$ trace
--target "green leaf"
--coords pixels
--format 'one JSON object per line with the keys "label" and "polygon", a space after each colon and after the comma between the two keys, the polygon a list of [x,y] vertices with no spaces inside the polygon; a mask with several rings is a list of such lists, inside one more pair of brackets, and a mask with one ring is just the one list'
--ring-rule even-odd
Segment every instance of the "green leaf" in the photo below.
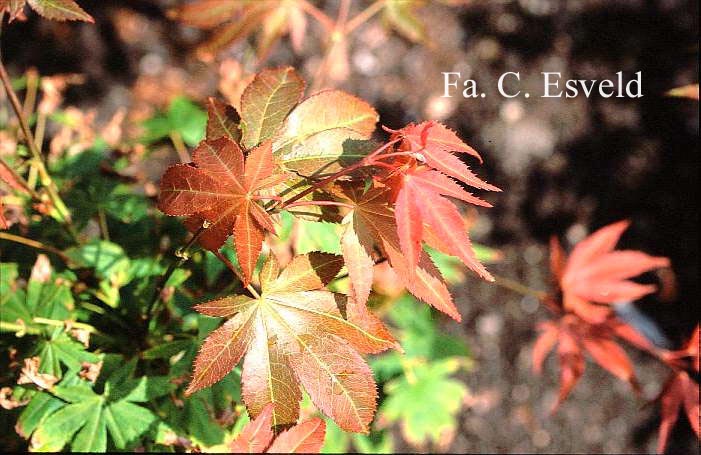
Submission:
{"label": "green leaf", "polygon": [[93,268],[97,276],[102,279],[108,279],[113,283],[121,285],[125,284],[129,276],[129,271],[130,265],[129,260],[124,251],[119,245],[111,242],[100,240],[94,240],[79,247],[74,247],[66,250],[66,254],[80,267]]}
{"label": "green leaf", "polygon": [[194,440],[204,445],[209,446],[221,443],[224,438],[224,431],[216,422],[208,412],[205,402],[202,396],[207,394],[210,390],[205,390],[197,393],[190,397],[185,403],[185,425],[188,432]]}
{"label": "green leaf", "polygon": [[469,356],[469,350],[467,346],[461,339],[444,334],[437,326],[433,311],[428,307],[420,303],[410,295],[406,294],[396,301],[388,315],[390,320],[399,330],[399,338],[407,356],[412,357],[421,357],[427,359],[438,359],[455,356]]}
{"label": "green leaf", "polygon": [[416,8],[420,3],[414,0],[386,0],[383,15],[383,22],[394,29],[403,36],[411,41],[419,43],[426,41],[425,27],[417,15]]}
{"label": "green leaf", "polygon": [[145,131],[141,141],[145,143],[153,143],[169,137],[174,132],[178,133],[186,144],[191,147],[195,146],[204,138],[206,129],[207,119],[207,114],[196,104],[184,97],[177,97],[171,102],[165,115],[157,115],[143,122],[142,125]]}
{"label": "green leaf", "polygon": [[367,103],[342,91],[328,90],[311,96],[298,105],[285,120],[280,134],[273,143],[273,151],[279,157],[286,168],[305,174],[329,173],[341,163],[355,159],[368,151],[369,145],[347,140],[362,140],[369,139],[374,130],[378,117],[377,112]]}
{"label": "green leaf", "polygon": [[383,402],[378,413],[379,418],[389,424],[399,422],[405,439],[414,446],[422,446],[428,442],[439,443],[445,435],[453,433],[457,426],[456,415],[461,408],[468,393],[467,387],[461,382],[449,377],[461,367],[460,359],[449,358],[429,363],[410,363],[410,373],[386,384],[385,389],[387,397]]}
{"label": "green leaf", "polygon": [[188,146],[193,147],[197,145],[204,137],[207,123],[207,115],[200,107],[184,97],[177,97],[171,103],[167,112],[167,116],[170,128],[170,131],[176,131],[182,136],[183,140]]}
{"label": "green leaf", "polygon": [[112,401],[147,402],[151,400],[165,395],[175,389],[175,384],[171,383],[169,377],[165,376],[144,376],[139,378],[126,380],[118,385],[111,388],[109,398]]}
{"label": "green leaf", "polygon": [[242,95],[241,102],[241,126],[243,133],[242,144],[247,148],[251,148],[272,137],[282,124],[288,114],[300,100],[304,91],[304,82],[294,69],[289,67],[274,69],[264,70],[257,74],[251,83],[247,86]]}
{"label": "green leaf", "polygon": [[27,406],[22,412],[19,417],[15,427],[19,435],[27,439],[43,421],[56,410],[64,406],[64,402],[48,393],[42,392],[37,392],[32,398]]}
{"label": "green leaf", "polygon": [[157,345],[147,350],[142,353],[142,358],[147,360],[160,359],[168,359],[181,352],[190,349],[194,343],[194,339],[186,339],[184,340],[178,340]]}
{"label": "green leaf", "polygon": [[104,419],[102,417],[104,407],[100,406],[95,406],[90,409],[86,418],[86,422],[82,429],[80,430],[71,444],[72,451],[77,452],[104,452],[107,446],[106,435],[106,427]]}
{"label": "green leaf", "polygon": [[88,400],[98,398],[98,396],[85,381],[81,381],[79,384],[71,385],[63,385],[61,384],[57,385],[51,389],[52,394],[70,403],[79,403]]}
{"label": "green leaf", "polygon": [[387,432],[373,432],[368,435],[357,434],[353,434],[353,442],[356,448],[359,453],[376,454],[390,454],[395,453],[393,437]]}
{"label": "green leaf", "polygon": [[52,414],[39,425],[32,437],[32,447],[38,451],[60,451],[73,436],[85,423],[92,408],[101,407],[101,400],[98,398],[78,403],[70,404],[60,409]]}
{"label": "green leaf", "polygon": [[82,362],[87,362],[94,363],[100,360],[98,356],[85,350],[84,345],[72,339],[64,332],[59,329],[55,329],[54,336],[48,340],[41,340],[37,347],[38,356],[41,358],[40,371],[44,373],[48,373],[61,378],[63,374],[59,365],[63,364],[71,371],[76,372],[80,370]]}
{"label": "green leaf", "polygon": [[304,254],[317,251],[327,253],[341,255],[340,238],[343,227],[335,223],[309,221],[302,219],[297,219],[297,233],[294,247],[296,254]]}
{"label": "green leaf", "polygon": [[120,401],[106,406],[103,411],[104,421],[116,448],[121,449],[132,448],[153,424],[158,421],[158,417],[146,408],[124,401]]}

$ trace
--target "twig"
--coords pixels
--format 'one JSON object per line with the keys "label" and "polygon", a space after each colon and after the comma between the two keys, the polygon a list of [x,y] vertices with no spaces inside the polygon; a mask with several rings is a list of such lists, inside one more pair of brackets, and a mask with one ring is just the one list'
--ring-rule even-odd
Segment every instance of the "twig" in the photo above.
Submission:
{"label": "twig", "polygon": [[495,284],[501,287],[518,293],[526,296],[530,296],[534,297],[540,301],[545,301],[548,296],[547,292],[542,291],[533,289],[517,281],[501,276],[493,274],[495,280]]}
{"label": "twig", "polygon": [[333,20],[329,16],[312,4],[307,0],[299,0],[299,4],[306,12],[320,23],[328,33],[330,31],[334,28]]}
{"label": "twig", "polygon": [[21,105],[12,87],[9,76],[2,61],[2,57],[0,54],[0,78],[11,105],[19,122],[22,131],[24,135],[29,149],[32,155],[42,183],[46,188],[51,201],[63,220],[71,237],[78,243],[78,236],[73,226],[65,204],[61,198],[44,164],[41,153],[38,148],[34,137],[28,125]]}
{"label": "twig", "polygon": [[176,131],[172,131],[168,134],[182,163],[187,163],[191,161],[187,148],[180,133]]}
{"label": "twig", "polygon": [[141,317],[144,321],[144,336],[148,333],[150,324],[156,305],[160,299],[160,296],[168,280],[175,270],[184,264],[189,258],[188,254],[189,250],[199,237],[206,229],[205,225],[203,225],[182,248],[176,251],[177,261],[172,262],[164,274],[159,278],[150,301],[147,307],[147,312]]}
{"label": "twig", "polygon": [[71,259],[62,251],[54,247],[45,244],[39,241],[4,232],[0,232],[0,239],[2,239],[25,245],[33,248],[42,250],[50,252],[56,255],[64,262],[68,264],[71,262]]}
{"label": "twig", "polygon": [[372,17],[384,8],[385,4],[385,0],[377,0],[355,16],[346,23],[344,31],[346,34],[350,34],[358,27],[366,22]]}
{"label": "twig", "polygon": [[284,202],[280,208],[283,209],[291,204],[308,195],[329,183],[362,167],[373,165],[375,157],[396,143],[398,138],[383,145],[364,158],[360,161],[337,172],[330,176],[319,181],[305,190],[295,195],[288,200]]}
{"label": "twig", "polygon": [[103,240],[110,241],[110,237],[105,212],[103,208],[98,208],[97,214],[98,216],[98,222],[100,230],[101,236]]}

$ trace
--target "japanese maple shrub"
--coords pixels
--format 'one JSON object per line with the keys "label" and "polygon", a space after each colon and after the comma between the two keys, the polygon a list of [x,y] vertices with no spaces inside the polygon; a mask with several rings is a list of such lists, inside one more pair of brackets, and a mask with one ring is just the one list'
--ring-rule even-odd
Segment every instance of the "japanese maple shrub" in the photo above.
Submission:
{"label": "japanese maple shrub", "polygon": [[[366,432],[376,410],[377,392],[373,374],[361,355],[401,348],[384,325],[366,306],[373,279],[373,264],[386,259],[410,293],[460,322],[460,316],[444,280],[422,246],[426,245],[457,258],[487,281],[494,279],[476,258],[455,200],[489,208],[490,204],[467,192],[461,183],[480,190],[499,191],[472,172],[459,155],[481,160],[479,154],[440,123],[424,122],[389,131],[389,139],[382,144],[371,139],[379,116],[369,104],[339,90],[325,90],[304,98],[304,82],[291,67],[261,71],[242,94],[240,112],[211,98],[206,139],[193,151],[191,163],[171,166],[162,177],[158,207],[167,215],[186,216],[185,224],[200,245],[218,255],[240,279],[249,294],[235,295],[197,305],[194,309],[205,315],[226,318],[226,322],[205,340],[196,359],[188,395],[222,380],[242,359],[242,396],[252,418],[259,418],[266,409],[273,425],[289,425],[297,421],[303,388],[317,407],[346,431]],[[342,224],[341,256],[317,253],[294,257],[284,268],[270,252],[256,275],[256,268],[268,237],[276,233],[276,219],[283,210],[295,216]],[[347,295],[323,289],[345,266],[350,279]],[[217,252],[231,235],[238,265]]]}

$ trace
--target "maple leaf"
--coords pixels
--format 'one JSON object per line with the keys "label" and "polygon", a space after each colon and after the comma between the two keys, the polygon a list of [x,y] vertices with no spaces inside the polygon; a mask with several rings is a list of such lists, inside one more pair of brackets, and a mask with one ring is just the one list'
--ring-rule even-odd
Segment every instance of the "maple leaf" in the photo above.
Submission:
{"label": "maple leaf", "polygon": [[432,121],[428,121],[418,124],[410,124],[398,131],[388,130],[392,133],[391,140],[401,139],[400,150],[408,152],[413,152],[429,166],[447,175],[457,179],[475,188],[492,191],[501,191],[498,187],[484,182],[465,165],[453,152],[470,155],[482,162],[482,158],[473,148],[466,144],[452,131],[440,123]]}
{"label": "maple leaf", "polygon": [[493,281],[493,278],[476,258],[459,211],[446,197],[462,200],[471,204],[486,207],[492,206],[464,190],[453,178],[480,189],[495,191],[501,190],[479,179],[453,152],[466,154],[481,160],[480,155],[471,147],[466,144],[452,131],[440,123],[430,121],[417,124],[410,124],[399,130],[387,130],[392,133],[391,140],[399,142],[399,154],[389,166],[394,168],[385,179],[385,183],[394,190],[394,211],[401,250],[407,260],[410,275],[415,270],[422,248],[422,241],[447,254],[456,256],[469,268],[488,281]]}
{"label": "maple leaf", "polygon": [[[661,421],[659,429],[658,452],[663,453],[665,449],[673,428],[678,419],[680,408],[684,408],[689,422],[697,437],[701,438],[701,429],[699,423],[700,415],[699,388],[698,379],[694,380],[690,375],[690,371],[679,369],[673,373],[664,386],[657,399],[661,408]],[[683,360],[687,360],[690,365],[689,370],[695,372],[698,378],[700,364],[699,357],[699,349],[700,329],[698,324],[683,350],[670,353],[665,356],[668,362],[673,365],[677,365]]]}
{"label": "maple leaf", "polygon": [[213,55],[258,31],[257,54],[259,59],[263,59],[282,36],[289,34],[295,51],[300,51],[306,34],[307,20],[301,2],[286,0],[199,0],[169,11],[171,17],[191,26],[206,29],[216,28],[213,34],[200,48],[198,53],[207,59],[211,59]]}
{"label": "maple leaf", "polygon": [[616,341],[616,335],[630,341],[634,340],[651,350],[651,345],[629,327],[616,319],[610,319],[604,324],[591,324],[573,314],[567,314],[559,319],[542,322],[539,326],[541,333],[535,343],[532,353],[533,370],[539,374],[542,370],[542,364],[549,353],[557,344],[557,354],[560,365],[560,389],[557,401],[552,409],[553,413],[567,397],[585,371],[585,353],[589,355],[596,363],[618,378],[629,383],[637,390],[637,384],[632,363],[623,349]]}
{"label": "maple leaf", "polygon": [[206,130],[206,139],[213,140],[223,137],[227,137],[235,142],[241,141],[241,132],[239,128],[240,117],[235,108],[210,97],[207,104],[208,112],[208,118]]}
{"label": "maple leaf", "polygon": [[560,245],[556,240],[551,240],[551,269],[563,294],[563,306],[565,310],[573,312],[592,323],[602,323],[611,313],[611,308],[607,304],[635,300],[656,291],[656,286],[639,284],[628,279],[652,270],[670,266],[669,259],[662,257],[654,257],[639,251],[620,250],[614,251],[615,246],[623,233],[629,226],[629,221],[620,221],[601,228],[576,245],[567,259]]}
{"label": "maple leaf", "polygon": [[683,86],[679,87],[669,90],[666,94],[668,96],[686,98],[698,101],[699,99],[699,84],[690,84]]}
{"label": "maple leaf", "polygon": [[9,21],[11,22],[17,18],[23,11],[26,1],[27,0],[0,0],[0,13],[2,13],[6,10],[9,15]]}
{"label": "maple leaf", "polygon": [[268,141],[250,151],[244,162],[243,152],[237,144],[226,137],[213,140],[205,140],[193,152],[193,163],[174,165],[167,169],[161,181],[158,208],[168,215],[180,216],[189,215],[186,224],[191,231],[197,231],[206,220],[208,226],[197,240],[207,249],[217,251],[232,232],[239,263],[242,269],[246,285],[250,282],[262,245],[266,231],[274,232],[275,228],[271,217],[255,200],[263,191],[276,185],[285,175],[275,173],[271,145]]}
{"label": "maple leaf", "polygon": [[237,438],[230,443],[230,448],[233,453],[319,453],[324,442],[326,425],[322,419],[316,417],[298,424],[275,436],[271,428],[273,416],[273,404],[268,404],[259,415],[245,426]]}
{"label": "maple leaf", "polygon": [[[412,168],[401,174],[398,192],[395,202],[395,217],[401,248],[407,259],[410,271],[415,269],[422,249],[421,240],[429,241],[437,249],[459,258],[469,268],[488,281],[495,280],[477,259],[466,231],[463,219],[456,206],[443,196],[447,196],[485,207],[492,205],[463,190],[454,180],[442,173],[422,166]],[[424,228],[424,224],[432,231],[433,236]]]}
{"label": "maple leaf", "polygon": [[351,284],[351,294],[355,301],[365,303],[371,287],[373,272],[371,254],[376,245],[384,252],[396,274],[410,293],[460,322],[460,316],[445,283],[437,269],[427,254],[422,250],[418,252],[418,260],[415,267],[411,267],[409,261],[401,251],[400,242],[395,215],[390,206],[391,190],[384,188],[374,187],[364,193],[356,188],[349,187],[344,189],[343,195],[354,208],[346,217],[346,226],[342,239],[342,251],[349,273]]}
{"label": "maple leaf", "polygon": [[26,3],[28,3],[32,9],[45,18],[59,21],[72,20],[76,20],[94,23],[94,19],[88,14],[73,0],[0,0],[0,12],[5,10],[10,14],[10,22],[20,15]]}
{"label": "maple leaf", "polygon": [[258,73],[242,94],[241,101],[241,110],[243,138],[242,144],[246,147],[252,147],[273,136],[290,112],[301,99],[304,92],[305,83],[292,67],[285,67],[280,69],[265,70]]}
{"label": "maple leaf", "polygon": [[204,315],[230,318],[206,339],[195,361],[195,372],[186,393],[191,394],[220,380],[245,356],[242,369],[242,394],[250,415],[255,418],[260,415],[267,404],[273,403],[272,420],[274,426],[295,422],[299,415],[300,385],[304,387],[317,407],[346,431],[365,432],[376,410],[376,386],[370,370],[360,354],[375,353],[397,346],[396,342],[350,314],[345,318],[341,310],[350,308],[345,297],[321,289],[337,275],[343,263],[341,256],[313,253],[296,257],[281,273],[275,257],[270,254],[260,274],[261,292],[259,297],[235,296],[200,304],[194,308]]}

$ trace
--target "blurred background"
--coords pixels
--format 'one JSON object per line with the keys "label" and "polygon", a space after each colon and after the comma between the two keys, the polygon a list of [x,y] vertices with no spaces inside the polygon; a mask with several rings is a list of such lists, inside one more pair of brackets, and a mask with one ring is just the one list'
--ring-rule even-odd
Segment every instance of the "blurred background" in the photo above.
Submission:
{"label": "blurred background", "polygon": [[[698,321],[698,157],[699,109],[696,101],[665,96],[668,90],[698,81],[698,2],[677,0],[521,0],[473,1],[461,6],[429,1],[420,14],[426,36],[410,37],[380,20],[371,20],[356,31],[334,58],[324,61],[320,26],[309,18],[307,36],[295,53],[287,37],[274,46],[263,64],[256,66],[255,45],[245,40],[209,56],[194,51],[211,33],[171,20],[167,10],[184,2],[165,0],[82,0],[80,5],[95,18],[96,25],[45,21],[33,14],[2,31],[3,56],[11,74],[18,75],[33,67],[41,76],[74,73],[83,77],[66,88],[64,104],[95,116],[78,120],[105,126],[117,115],[123,115],[125,137],[153,136],[146,143],[113,153],[149,153],[127,170],[151,197],[165,166],[178,160],[173,142],[161,139],[152,119],[171,113],[174,100],[188,99],[200,107],[208,95],[234,99],[257,68],[291,64],[310,80],[331,60],[324,86],[336,86],[367,100],[379,110],[381,123],[395,129],[411,121],[434,119],[445,123],[482,154],[485,164],[474,168],[481,176],[505,190],[485,197],[496,207],[480,211],[471,229],[473,240],[499,250],[501,258],[489,270],[537,289],[548,289],[548,238],[557,234],[569,247],[600,226],[622,219],[633,221],[619,246],[671,258],[676,279],[675,295],[665,303],[654,297],[627,308],[626,314],[635,321],[654,321],[648,332],[660,346],[677,347]],[[586,453],[654,453],[659,416],[656,405],[644,405],[656,396],[668,372],[651,357],[630,350],[642,388],[639,398],[625,385],[591,363],[572,395],[553,416],[547,415],[558,394],[557,361],[549,357],[543,376],[532,374],[530,356],[538,321],[548,316],[536,301],[467,276],[453,287],[463,323],[433,318],[438,330],[469,349],[469,366],[455,368],[455,377],[468,386],[469,394],[457,393],[462,403],[451,429],[436,440],[411,441],[397,424],[391,430],[394,451]],[[542,87],[542,71],[561,71],[563,78],[598,79],[642,71],[642,98],[502,98],[496,91],[496,80],[505,71],[521,71],[521,87]],[[474,80],[487,96],[479,99],[443,98],[442,72],[457,71]],[[677,427],[670,448],[671,454],[699,450],[686,421]],[[338,9],[338,1],[314,2],[331,15]],[[353,0],[351,15],[366,4]],[[349,450],[364,450],[357,441]]]}

